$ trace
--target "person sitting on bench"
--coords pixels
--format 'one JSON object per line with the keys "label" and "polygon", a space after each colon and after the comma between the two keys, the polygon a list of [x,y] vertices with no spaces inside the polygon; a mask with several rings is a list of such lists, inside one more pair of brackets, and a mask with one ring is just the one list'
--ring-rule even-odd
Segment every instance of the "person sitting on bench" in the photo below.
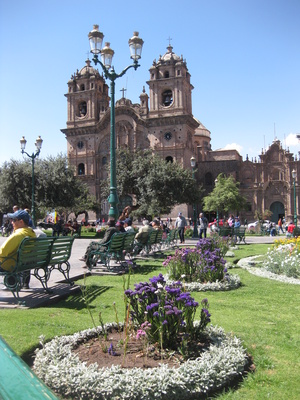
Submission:
{"label": "person sitting on bench", "polygon": [[94,250],[99,248],[99,244],[104,246],[110,241],[114,233],[120,232],[118,227],[116,227],[115,219],[109,219],[107,224],[108,226],[103,238],[97,242],[94,241],[89,244],[83,257],[78,260],[82,261],[85,261],[87,266],[89,266],[89,258],[90,252]]}
{"label": "person sitting on bench", "polygon": [[[17,252],[20,244],[25,237],[36,237],[34,230],[28,226],[30,219],[29,214],[24,210],[18,210],[14,213],[7,214],[8,218],[12,219],[12,222],[14,230],[13,234],[4,242],[0,249],[0,270],[11,271],[15,264]],[[30,271],[24,271],[22,278],[22,287],[28,289],[30,280]]]}

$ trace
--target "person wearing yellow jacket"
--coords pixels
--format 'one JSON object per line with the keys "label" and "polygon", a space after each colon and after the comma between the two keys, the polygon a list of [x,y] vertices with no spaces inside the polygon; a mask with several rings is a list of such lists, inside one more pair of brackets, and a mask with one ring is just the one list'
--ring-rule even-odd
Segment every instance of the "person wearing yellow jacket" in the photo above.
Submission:
{"label": "person wearing yellow jacket", "polygon": [[[29,214],[24,210],[17,210],[15,213],[7,214],[8,218],[12,219],[12,222],[14,230],[13,234],[6,240],[0,248],[0,270],[12,271],[16,261],[17,250],[18,250],[20,244],[25,237],[36,237],[36,235],[32,228],[28,226],[30,219]],[[30,273],[24,272],[23,275],[23,286],[29,289]]]}

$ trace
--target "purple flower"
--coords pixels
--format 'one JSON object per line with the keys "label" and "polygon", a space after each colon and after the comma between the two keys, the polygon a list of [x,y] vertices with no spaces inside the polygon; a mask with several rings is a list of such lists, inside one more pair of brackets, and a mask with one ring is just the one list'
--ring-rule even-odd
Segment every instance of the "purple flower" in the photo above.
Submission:
{"label": "purple flower", "polygon": [[155,275],[154,277],[149,279],[149,281],[153,284],[157,285],[158,283],[165,284],[165,280],[162,274],[160,272],[159,276],[156,277]]}
{"label": "purple flower", "polygon": [[153,303],[151,304],[146,306],[146,310],[148,311],[154,308],[159,306],[159,303]]}
{"label": "purple flower", "polygon": [[113,348],[113,344],[111,343],[108,349],[108,354],[113,355],[111,356],[116,356],[116,353]]}
{"label": "purple flower", "polygon": [[174,313],[174,311],[172,310],[168,310],[166,313],[166,315],[173,315]]}
{"label": "purple flower", "polygon": [[211,314],[209,313],[207,309],[203,308],[202,311],[205,315],[206,317],[206,322],[210,322],[210,318]]}
{"label": "purple flower", "polygon": [[140,339],[140,337],[145,336],[146,336],[146,332],[144,330],[140,329],[137,331],[136,339]]}

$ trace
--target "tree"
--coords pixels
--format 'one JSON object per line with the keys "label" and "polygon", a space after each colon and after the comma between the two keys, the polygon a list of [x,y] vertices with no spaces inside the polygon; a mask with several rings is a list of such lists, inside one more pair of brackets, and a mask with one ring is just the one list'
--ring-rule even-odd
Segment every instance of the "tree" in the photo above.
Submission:
{"label": "tree", "polygon": [[254,216],[258,221],[263,222],[265,220],[270,220],[272,216],[273,212],[267,209],[265,209],[263,213],[258,210],[255,211]]}
{"label": "tree", "polygon": [[222,174],[217,176],[217,181],[215,187],[211,193],[203,199],[204,204],[203,211],[216,211],[221,212],[238,211],[244,209],[246,205],[246,198],[240,194],[239,189],[239,182],[236,182],[231,175],[227,177]]}
{"label": "tree", "polygon": [[8,163],[6,161],[0,169],[0,208],[1,212],[12,212],[13,205],[18,204],[24,208],[29,207],[31,203],[31,162],[24,162],[12,160]]}
{"label": "tree", "polygon": [[[175,205],[186,203],[191,204],[198,202],[202,193],[202,189],[198,187],[192,176],[192,172],[183,168],[177,163],[167,162],[160,157],[153,154],[150,150],[144,151],[131,152],[127,150],[119,150],[117,160],[117,183],[118,193],[120,200],[129,194],[135,196],[136,200],[136,205],[134,209],[134,216],[152,216],[163,214],[168,214]],[[109,191],[109,179],[103,184],[103,195],[107,196]]]}
{"label": "tree", "polygon": [[[74,174],[74,170],[69,165],[66,157],[60,154],[56,157],[50,157],[46,159],[36,159],[35,164],[35,202],[38,219],[44,216],[47,210],[56,209],[59,213],[63,212],[67,215],[70,211],[76,214],[90,210],[98,210],[99,206],[95,199],[89,193],[87,186],[80,181]],[[22,208],[31,208],[32,178],[31,160],[19,161],[12,160],[9,162],[4,163],[0,170],[0,210],[3,212],[9,212],[14,204],[18,205]]]}

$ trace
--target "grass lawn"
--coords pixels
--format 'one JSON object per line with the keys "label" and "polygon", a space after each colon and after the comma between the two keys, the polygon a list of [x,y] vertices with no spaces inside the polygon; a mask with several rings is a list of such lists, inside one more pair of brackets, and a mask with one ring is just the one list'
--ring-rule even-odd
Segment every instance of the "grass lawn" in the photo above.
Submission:
{"label": "grass lawn", "polygon": [[[231,390],[218,396],[217,399],[249,399],[295,400],[300,398],[300,289],[299,285],[291,285],[257,277],[238,267],[229,271],[240,276],[242,284],[241,288],[227,292],[192,293],[196,300],[201,301],[205,296],[209,300],[212,324],[220,326],[242,339],[245,346],[253,356],[256,371],[245,379],[237,390]],[[39,341],[39,336],[44,335],[48,340],[58,335],[69,334],[94,326],[82,296],[77,294],[51,307],[28,310],[16,309],[8,310],[0,309],[1,335],[17,353],[27,360]],[[104,322],[116,321],[116,315],[113,304],[115,301],[119,321],[124,319],[123,289],[128,283],[128,275],[124,276],[114,276],[90,277],[86,279],[87,291],[86,297],[90,305],[90,309],[98,325],[100,311]],[[140,262],[141,267],[130,276],[130,288],[135,282],[146,281],[152,276],[165,271],[161,259]],[[252,255],[265,254],[270,245],[242,245],[235,253],[235,260]]]}

